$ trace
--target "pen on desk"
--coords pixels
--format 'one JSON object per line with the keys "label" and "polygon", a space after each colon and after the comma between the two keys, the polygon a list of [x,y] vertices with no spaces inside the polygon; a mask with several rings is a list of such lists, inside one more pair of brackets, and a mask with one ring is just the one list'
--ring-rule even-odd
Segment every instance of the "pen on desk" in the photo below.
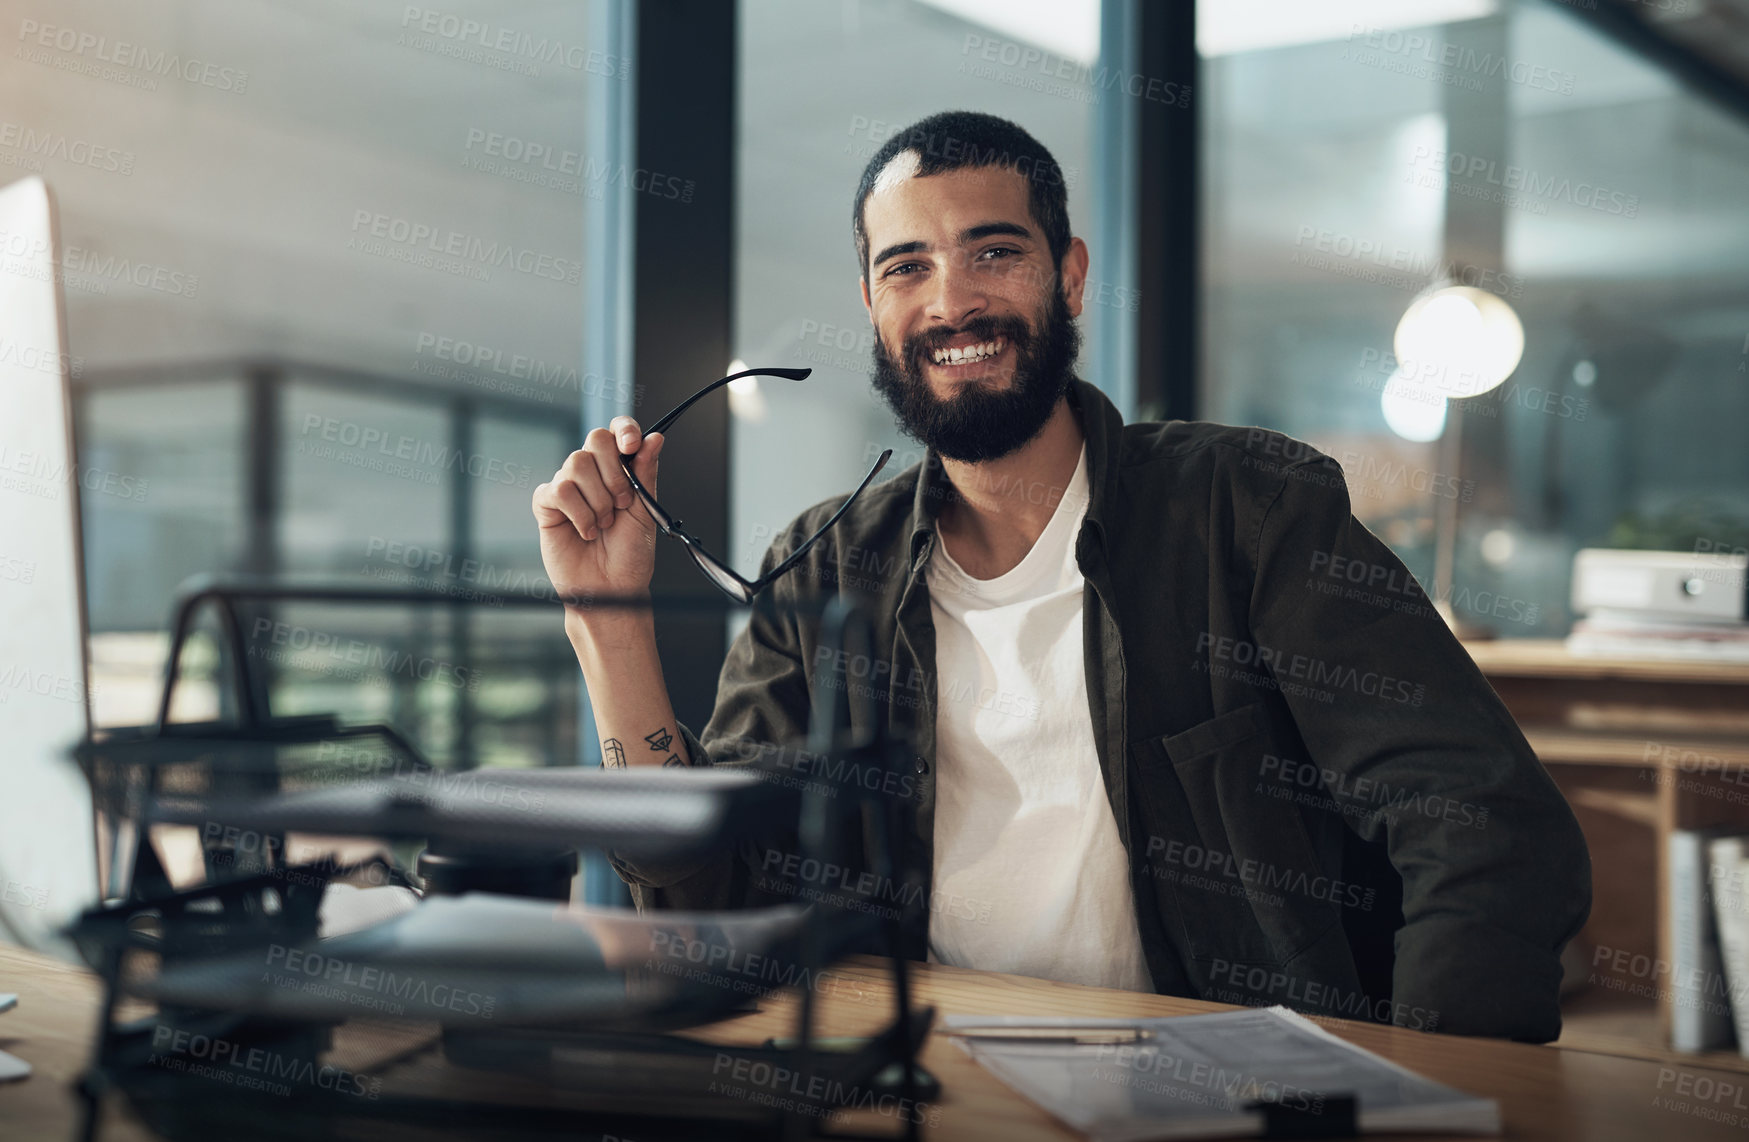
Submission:
{"label": "pen on desk", "polygon": [[1152,1038],[1153,1033],[1146,1029],[1130,1027],[1100,1027],[988,1025],[984,1026],[962,1026],[942,1028],[944,1034],[971,1039],[1070,1043],[1074,1045],[1111,1045],[1137,1042]]}

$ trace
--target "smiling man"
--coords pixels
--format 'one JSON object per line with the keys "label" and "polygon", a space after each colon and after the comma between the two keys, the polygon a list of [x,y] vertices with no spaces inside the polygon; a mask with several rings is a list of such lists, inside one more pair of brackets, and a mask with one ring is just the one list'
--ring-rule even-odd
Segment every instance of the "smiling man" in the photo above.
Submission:
{"label": "smiling man", "polygon": [[[1352,517],[1341,468],[1309,446],[1272,432],[1195,422],[1124,424],[1115,406],[1074,373],[1089,252],[1070,232],[1063,177],[1047,150],[1017,125],[983,113],[937,114],[894,136],[867,165],[852,208],[861,294],[876,334],[872,378],[906,430],[928,447],[925,461],[866,493],[757,608],[725,660],[714,716],[699,736],[673,718],[648,616],[571,610],[566,620],[611,762],[741,765],[803,740],[816,672],[842,665],[875,700],[873,714],[915,742],[912,770],[893,794],[906,820],[904,861],[924,879],[909,938],[917,958],[1080,983],[1294,1008],[1419,1028],[1547,1041],[1559,1033],[1560,953],[1589,911],[1589,859],[1573,816],[1498,699],[1396,557]],[[648,590],[656,527],[617,465],[622,450],[652,488],[663,440],[621,417],[593,433],[533,499],[548,573],[561,594]],[[838,895],[889,905],[911,895],[860,868],[811,877],[792,834],[763,838],[679,867],[614,862],[642,907],[721,908]],[[834,588],[856,595],[876,619],[875,645],[861,662],[837,661],[784,603]],[[764,557],[768,571],[844,503],[841,495],[806,511]]]}

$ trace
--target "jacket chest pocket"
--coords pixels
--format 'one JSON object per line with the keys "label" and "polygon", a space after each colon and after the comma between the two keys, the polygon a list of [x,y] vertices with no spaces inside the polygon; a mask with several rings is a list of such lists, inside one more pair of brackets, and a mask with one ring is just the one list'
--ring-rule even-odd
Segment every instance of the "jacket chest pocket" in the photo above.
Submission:
{"label": "jacket chest pocket", "polygon": [[1131,747],[1137,790],[1150,824],[1140,857],[1142,880],[1153,883],[1165,917],[1176,916],[1184,946],[1193,959],[1286,965],[1340,921],[1341,887],[1321,866],[1298,807],[1290,800],[1273,796],[1266,759],[1283,756],[1266,708],[1256,703],[1224,713],[1179,733],[1144,740]]}

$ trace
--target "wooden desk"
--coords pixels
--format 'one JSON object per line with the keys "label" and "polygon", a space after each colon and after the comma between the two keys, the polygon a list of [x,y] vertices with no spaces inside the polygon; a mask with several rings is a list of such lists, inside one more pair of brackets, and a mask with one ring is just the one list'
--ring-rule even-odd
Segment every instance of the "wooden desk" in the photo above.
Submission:
{"label": "wooden desk", "polygon": [[[34,1072],[25,1080],[0,1085],[0,1138],[50,1142],[72,1140],[78,1115],[73,1086],[87,1064],[96,1029],[101,989],[96,975],[57,960],[0,943],[0,990],[19,994],[18,1007],[0,1016],[0,1047],[32,1064]],[[101,1137],[109,1142],[146,1142],[154,1136],[110,1108]]]}
{"label": "wooden desk", "polygon": [[1670,830],[1734,821],[1749,823],[1749,664],[1574,657],[1557,640],[1500,640],[1465,644],[1572,805],[1588,840],[1593,866],[1594,904],[1582,941],[1589,966],[1594,948],[1603,950],[1594,988],[1566,1004],[1563,1044],[1749,1071],[1749,1061],[1732,1051],[1680,1056],[1668,1048],[1668,971],[1660,977],[1612,970],[1612,963],[1671,964],[1674,955],[1664,894],[1666,843]]}
{"label": "wooden desk", "polygon": [[[1740,1139],[1749,1115],[1749,1085],[1739,1075],[1559,1048],[1438,1035],[1337,1021],[1320,1021],[1347,1040],[1385,1055],[1433,1079],[1500,1100],[1506,1138],[1641,1141],[1655,1138]],[[69,1084],[85,1064],[99,991],[94,977],[39,956],[0,946],[0,986],[20,993],[20,1008],[0,1018],[0,1045],[36,1064],[37,1073],[23,1083],[0,1086],[0,1137],[28,1140],[69,1138],[75,1117]],[[916,971],[917,1002],[947,1014],[1019,1014],[1123,1017],[1186,1014],[1229,1009],[1226,1005],[1098,989],[921,964]],[[932,1035],[922,1060],[943,1082],[944,1098],[923,1114],[928,1139],[1027,1142],[1076,1137],[976,1065],[944,1036]],[[822,1032],[853,1035],[875,1030],[891,1012],[886,973],[879,960],[860,959],[833,969],[831,985],[820,990]],[[763,1004],[761,1011],[701,1030],[700,1037],[715,1042],[756,1042],[791,1029],[794,997],[781,996]],[[111,1105],[102,1137],[111,1142],[137,1142],[148,1136]],[[1737,1122],[1710,1120],[1675,1107],[1710,1106]],[[1708,1099],[1677,1097],[1678,1085],[1708,1092]],[[1719,1094],[1721,1081],[1742,1094]]]}

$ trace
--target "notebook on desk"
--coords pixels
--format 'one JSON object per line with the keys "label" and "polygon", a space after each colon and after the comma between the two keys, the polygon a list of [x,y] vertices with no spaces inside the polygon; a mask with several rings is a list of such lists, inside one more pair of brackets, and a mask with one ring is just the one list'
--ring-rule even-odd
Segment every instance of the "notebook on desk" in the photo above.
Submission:
{"label": "notebook on desk", "polygon": [[[946,1016],[940,1024],[975,1060],[1021,1094],[1095,1142],[1145,1142],[1152,1139],[1235,1137],[1347,1137],[1359,1133],[1420,1131],[1495,1135],[1501,1131],[1498,1103],[1432,1081],[1341,1039],[1283,1006],[1200,1015],[1132,1020],[967,1016]],[[1064,1038],[1038,1037],[1059,1029]]]}

